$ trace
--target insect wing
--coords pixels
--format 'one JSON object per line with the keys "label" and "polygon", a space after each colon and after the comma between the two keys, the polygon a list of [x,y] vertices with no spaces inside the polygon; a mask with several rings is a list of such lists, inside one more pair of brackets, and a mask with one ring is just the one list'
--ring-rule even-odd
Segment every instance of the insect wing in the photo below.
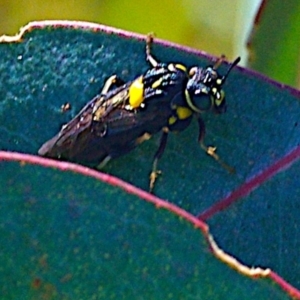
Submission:
{"label": "insect wing", "polygon": [[64,158],[71,159],[77,155],[89,140],[93,134],[93,125],[94,121],[97,121],[97,129],[99,133],[105,126],[105,121],[110,112],[119,105],[123,105],[125,101],[124,97],[128,94],[128,89],[126,84],[124,87],[114,89],[106,95],[97,95],[83,107],[81,111],[69,122],[63,126],[59,133],[42,145],[38,152],[39,155],[56,158]]}

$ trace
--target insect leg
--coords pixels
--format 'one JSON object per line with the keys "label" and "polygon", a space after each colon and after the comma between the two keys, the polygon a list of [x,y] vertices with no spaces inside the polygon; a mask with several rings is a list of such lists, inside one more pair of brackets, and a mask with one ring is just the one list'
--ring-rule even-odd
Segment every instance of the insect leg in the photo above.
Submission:
{"label": "insect leg", "polygon": [[151,44],[153,43],[153,39],[154,37],[152,33],[151,33],[147,35],[146,44],[146,60],[150,63],[152,67],[156,67],[158,64],[158,63],[154,57],[152,56],[151,51]]}
{"label": "insect leg", "polygon": [[112,86],[112,85],[116,84],[118,86],[122,85],[123,83],[124,85],[124,81],[117,77],[117,75],[113,75],[107,79],[101,91],[100,95],[106,95]]}
{"label": "insect leg", "polygon": [[225,55],[222,54],[217,60],[214,65],[213,68],[215,71],[218,67],[219,69],[219,66],[223,63],[226,58]]}
{"label": "insect leg", "polygon": [[205,125],[203,121],[199,115],[197,118],[197,119],[199,127],[199,131],[198,142],[200,143],[200,147],[209,155],[213,157],[221,166],[231,173],[235,173],[235,172],[234,168],[228,165],[224,162],[221,159],[217,153],[216,155],[216,147],[208,146],[206,146],[204,142],[205,132]]}
{"label": "insect leg", "polygon": [[103,104],[106,100],[106,96],[109,91],[113,85],[120,86],[125,83],[124,82],[124,81],[115,75],[113,75],[107,79],[100,93],[99,100],[96,101],[92,112],[94,121],[96,117],[96,121],[97,120],[97,116],[95,116],[97,111]]}
{"label": "insect leg", "polygon": [[167,142],[168,133],[168,129],[166,128],[164,128],[162,134],[159,147],[156,152],[154,156],[154,159],[152,167],[152,171],[150,175],[150,181],[149,188],[149,192],[153,192],[152,191],[154,187],[154,184],[159,174],[161,174],[161,171],[157,170],[157,165],[158,161],[162,156],[164,152]]}
{"label": "insect leg", "polygon": [[112,158],[109,154],[108,156],[107,156],[98,164],[96,168],[100,170],[104,168],[106,165]]}

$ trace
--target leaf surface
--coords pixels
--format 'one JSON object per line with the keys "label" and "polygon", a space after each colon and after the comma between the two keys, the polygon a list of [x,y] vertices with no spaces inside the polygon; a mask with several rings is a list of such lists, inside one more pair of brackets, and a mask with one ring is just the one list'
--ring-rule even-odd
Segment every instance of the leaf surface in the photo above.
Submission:
{"label": "leaf surface", "polygon": [[[171,135],[167,148],[159,164],[163,174],[159,177],[155,189],[156,195],[173,203],[208,222],[214,235],[223,248],[248,265],[270,266],[292,284],[299,288],[300,271],[298,258],[299,222],[297,218],[300,195],[297,180],[299,169],[300,142],[299,117],[300,99],[298,91],[271,81],[260,75],[237,67],[230,75],[224,87],[227,96],[228,110],[223,116],[204,115],[207,130],[206,143],[218,146],[218,154],[229,164],[235,167],[237,174],[231,175],[202,151],[197,143],[198,130],[195,123],[182,133]],[[145,61],[145,42],[138,36],[97,26],[80,23],[46,23],[33,23],[18,42],[1,43],[0,72],[1,76],[0,87],[0,149],[35,154],[42,143],[53,136],[68,121],[101,89],[105,79],[116,73],[125,80],[131,80],[144,72],[148,67]],[[151,168],[152,158],[158,146],[158,137],[146,142],[129,154],[111,162],[104,171],[144,189],[148,189],[148,175]],[[189,67],[196,65],[207,65],[210,61],[208,57],[191,49],[179,47],[165,43],[153,45],[153,53],[158,60],[165,62],[175,61],[183,63]],[[71,110],[62,114],[61,106],[67,102],[71,104]],[[221,72],[226,70],[226,66],[221,66]]]}
{"label": "leaf surface", "polygon": [[270,278],[253,279],[241,275],[218,260],[208,248],[206,225],[185,212],[150,195],[147,200],[137,197],[136,189],[132,188],[129,193],[111,184],[116,182],[123,188],[127,186],[113,178],[109,178],[89,169],[63,163],[49,164],[44,160],[25,156],[22,163],[7,156],[1,151],[1,185],[0,236],[1,248],[0,265],[2,297],[20,299],[76,299],[80,298],[93,299],[252,299],[290,299]]}

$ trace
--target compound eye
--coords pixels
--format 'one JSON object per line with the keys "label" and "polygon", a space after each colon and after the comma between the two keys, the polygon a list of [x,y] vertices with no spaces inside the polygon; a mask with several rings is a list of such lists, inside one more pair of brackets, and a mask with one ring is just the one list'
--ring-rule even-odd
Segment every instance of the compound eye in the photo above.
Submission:
{"label": "compound eye", "polygon": [[192,67],[189,72],[189,76],[192,77],[196,74],[197,70],[197,67]]}
{"label": "compound eye", "polygon": [[198,109],[196,110],[202,111],[206,111],[210,109],[212,104],[211,97],[209,94],[205,93],[201,93],[197,94],[194,94],[192,97],[192,101],[193,105]]}
{"label": "compound eye", "polygon": [[225,93],[222,89],[220,92],[216,94],[215,100],[214,102],[216,107],[217,107],[221,106],[225,98]]}

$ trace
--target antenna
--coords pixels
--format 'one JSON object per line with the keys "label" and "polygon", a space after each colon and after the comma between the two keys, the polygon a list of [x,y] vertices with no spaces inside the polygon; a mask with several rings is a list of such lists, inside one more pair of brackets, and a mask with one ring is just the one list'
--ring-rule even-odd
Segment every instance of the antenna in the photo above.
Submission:
{"label": "antenna", "polygon": [[217,60],[213,66],[213,69],[216,70],[222,63],[226,58],[224,54],[222,54]]}
{"label": "antenna", "polygon": [[227,77],[231,71],[233,67],[234,67],[239,63],[241,58],[239,57],[237,57],[231,64],[226,73],[223,77],[222,81],[225,81]]}

